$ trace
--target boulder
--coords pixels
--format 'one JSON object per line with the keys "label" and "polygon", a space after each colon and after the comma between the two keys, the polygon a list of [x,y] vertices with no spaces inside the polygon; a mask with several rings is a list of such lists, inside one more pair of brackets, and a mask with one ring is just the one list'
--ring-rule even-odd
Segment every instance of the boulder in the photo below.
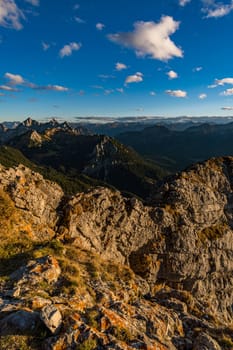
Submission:
{"label": "boulder", "polygon": [[44,323],[47,328],[54,334],[58,333],[61,327],[62,323],[62,316],[58,308],[57,308],[53,305],[47,305],[43,307],[40,313],[40,317],[41,319]]}

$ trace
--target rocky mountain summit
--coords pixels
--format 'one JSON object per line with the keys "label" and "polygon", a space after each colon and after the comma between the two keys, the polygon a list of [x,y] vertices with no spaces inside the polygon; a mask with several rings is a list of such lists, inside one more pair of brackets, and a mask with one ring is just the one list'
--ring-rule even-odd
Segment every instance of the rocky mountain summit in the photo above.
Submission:
{"label": "rocky mountain summit", "polygon": [[[154,188],[148,201],[144,203],[134,197],[125,197],[117,190],[99,187],[68,197],[57,184],[44,179],[41,175],[21,165],[13,168],[0,167],[0,211],[1,215],[0,234],[0,349],[43,349],[47,350],[86,349],[210,350],[233,349],[233,211],[233,158],[225,157],[210,160],[196,165],[179,174],[166,179]],[[100,158],[102,149],[96,149]]]}

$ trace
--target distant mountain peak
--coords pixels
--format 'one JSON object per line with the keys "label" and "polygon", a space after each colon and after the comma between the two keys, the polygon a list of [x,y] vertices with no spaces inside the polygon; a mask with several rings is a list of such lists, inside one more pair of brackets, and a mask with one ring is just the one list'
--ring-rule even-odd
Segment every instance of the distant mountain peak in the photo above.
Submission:
{"label": "distant mountain peak", "polygon": [[27,119],[22,122],[22,125],[26,127],[32,127],[34,125],[39,125],[40,123],[35,120],[34,120],[30,117],[27,118]]}

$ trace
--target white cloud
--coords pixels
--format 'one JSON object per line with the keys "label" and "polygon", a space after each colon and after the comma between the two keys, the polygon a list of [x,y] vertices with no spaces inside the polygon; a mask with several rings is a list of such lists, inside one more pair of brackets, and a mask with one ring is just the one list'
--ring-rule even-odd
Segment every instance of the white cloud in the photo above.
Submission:
{"label": "white cloud", "polygon": [[187,92],[183,90],[168,90],[164,91],[167,92],[165,93],[171,96],[181,98],[185,98],[187,96]]}
{"label": "white cloud", "polygon": [[74,18],[77,23],[82,24],[86,23],[85,20],[82,19],[82,18],[75,16]]}
{"label": "white cloud", "polygon": [[115,69],[119,71],[129,68],[123,63],[117,62],[115,66]]}
{"label": "white cloud", "polygon": [[157,94],[153,91],[151,91],[150,94],[151,96],[155,96]]}
{"label": "white cloud", "polygon": [[208,85],[207,87],[213,89],[211,88],[215,88],[219,85],[215,84],[210,84],[212,85]]}
{"label": "white cloud", "polygon": [[193,72],[199,72],[204,68],[200,66],[199,66],[194,68],[193,67]]}
{"label": "white cloud", "polygon": [[207,94],[203,93],[198,96],[200,100],[201,99],[202,100],[207,98]]}
{"label": "white cloud", "polygon": [[11,86],[4,85],[0,85],[0,90],[8,91],[11,92],[15,92],[20,91],[18,89]]}
{"label": "white cloud", "polygon": [[133,75],[126,76],[128,77],[125,80],[125,84],[134,83],[142,82],[143,80],[143,74],[139,72],[138,72]]}
{"label": "white cloud", "polygon": [[166,61],[174,57],[183,57],[183,53],[181,49],[175,45],[175,43],[171,40],[169,36],[176,32],[179,27],[180,22],[175,21],[172,17],[168,16],[163,16],[159,23],[152,22],[145,22],[141,21],[134,24],[134,30],[131,32],[111,34],[108,35],[108,39],[116,43],[129,48],[133,48],[135,51],[137,56],[143,57],[146,56],[163,61]]}
{"label": "white cloud", "polygon": [[40,90],[59,91],[66,91],[70,90],[66,87],[59,85],[54,85],[48,84],[50,85],[41,86],[25,80],[21,75],[17,75],[10,73],[5,73],[4,77],[9,80],[9,83],[11,86],[5,85],[1,85],[0,88],[0,90],[11,91],[20,91],[12,86],[21,85],[26,86],[24,87],[30,88],[34,90]]}
{"label": "white cloud", "polygon": [[215,84],[218,85],[224,85],[226,84],[233,85],[233,78],[225,78],[221,79],[215,79]]}
{"label": "white cloud", "polygon": [[38,86],[34,85],[30,87],[33,89],[37,90],[41,90],[56,91],[61,92],[67,91],[70,90],[66,87],[58,85],[54,85]]}
{"label": "white cloud", "polygon": [[174,79],[178,78],[178,75],[175,71],[171,70],[170,71],[166,73],[168,75],[169,79]]}
{"label": "white cloud", "polygon": [[39,6],[39,0],[24,0],[34,6]]}
{"label": "white cloud", "polygon": [[5,73],[4,77],[9,80],[9,84],[14,85],[23,85],[25,82],[24,78],[20,75],[16,75],[11,73],[6,72],[8,73]]}
{"label": "white cloud", "polygon": [[0,26],[2,26],[6,28],[12,28],[18,30],[22,29],[22,27],[21,20],[25,18],[23,12],[19,9],[14,0],[0,0]]}
{"label": "white cloud", "polygon": [[224,96],[229,96],[233,95],[233,88],[228,88],[230,89],[227,89],[220,94]]}
{"label": "white cloud", "polygon": [[179,0],[179,5],[183,7],[191,1],[192,0]]}
{"label": "white cloud", "polygon": [[232,111],[233,109],[233,107],[223,107],[220,109],[227,111]]}
{"label": "white cloud", "polygon": [[50,44],[43,42],[42,43],[42,47],[44,51],[46,51],[50,48]]}
{"label": "white cloud", "polygon": [[73,51],[78,51],[81,47],[81,43],[71,42],[71,43],[66,45],[60,50],[59,54],[62,59],[63,57],[72,55]]}
{"label": "white cloud", "polygon": [[206,14],[205,18],[217,18],[225,16],[229,14],[233,9],[233,4],[232,0],[229,4],[218,3],[217,4],[215,0],[202,0],[204,4],[204,6],[202,9],[202,11]]}
{"label": "white cloud", "polygon": [[116,91],[122,93],[124,93],[124,89],[122,88],[117,88]]}
{"label": "white cloud", "polygon": [[104,29],[105,25],[102,23],[97,23],[96,25],[96,29],[100,31],[102,31]]}

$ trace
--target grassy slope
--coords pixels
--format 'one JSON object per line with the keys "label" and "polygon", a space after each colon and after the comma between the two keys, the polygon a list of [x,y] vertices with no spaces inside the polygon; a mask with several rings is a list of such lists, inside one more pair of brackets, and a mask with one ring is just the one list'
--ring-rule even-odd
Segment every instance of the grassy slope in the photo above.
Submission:
{"label": "grassy slope", "polygon": [[27,158],[18,150],[14,148],[6,146],[2,146],[0,149],[0,162],[3,166],[8,167],[17,166],[18,164],[22,164],[37,172],[41,173],[46,179],[57,182],[63,189],[66,194],[74,194],[80,191],[84,191],[91,187],[100,184],[94,180],[84,176],[75,177],[75,178],[58,171],[48,166],[39,166],[35,164]]}

